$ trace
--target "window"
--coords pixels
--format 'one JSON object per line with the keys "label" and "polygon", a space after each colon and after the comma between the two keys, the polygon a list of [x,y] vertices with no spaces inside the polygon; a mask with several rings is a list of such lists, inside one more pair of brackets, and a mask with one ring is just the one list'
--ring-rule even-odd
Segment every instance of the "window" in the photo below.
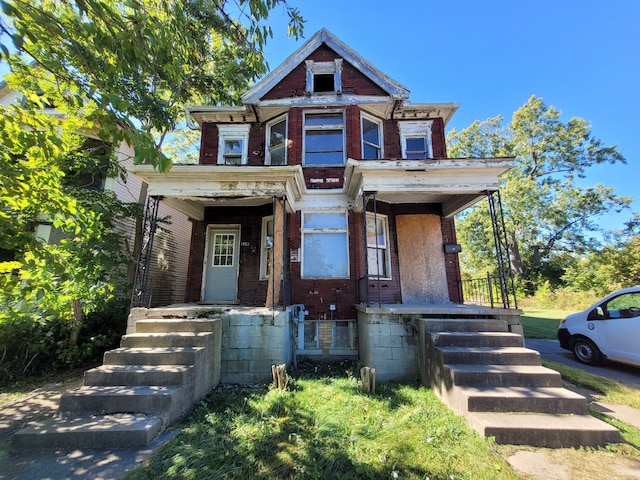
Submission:
{"label": "window", "polygon": [[305,212],[303,214],[302,243],[303,247],[302,278],[349,278],[347,225],[347,217],[346,212],[336,213],[325,213]]}
{"label": "window", "polygon": [[312,94],[341,93],[342,87],[341,83],[342,59],[334,59],[333,61],[325,62],[316,62],[311,60],[305,61],[306,69],[306,91],[308,95]]}
{"label": "window", "polygon": [[273,216],[264,217],[262,221],[261,247],[260,266],[260,279],[265,280],[269,278],[271,274],[273,255],[274,229]]}
{"label": "window", "polygon": [[333,324],[332,341],[332,348],[337,349],[353,349],[353,326],[354,322],[350,321],[337,321]]}
{"label": "window", "polygon": [[431,127],[432,121],[412,121],[410,122],[399,122],[399,127],[401,139],[403,158],[412,159],[432,158],[433,154],[431,142]]}
{"label": "window", "polygon": [[367,252],[368,272],[369,276],[390,279],[390,257],[388,245],[388,221],[386,216],[367,213]]}
{"label": "window", "polygon": [[345,163],[344,156],[344,127],[343,112],[336,113],[309,113],[305,115],[304,165],[342,165]]}
{"label": "window", "polygon": [[265,160],[265,164],[272,165],[287,165],[287,120],[286,116],[275,120],[267,124],[267,146],[268,144],[267,156]]}
{"label": "window", "polygon": [[218,164],[227,165],[241,165],[247,163],[248,138],[250,125],[246,124],[234,124],[232,125],[218,125],[219,134],[218,159]]}
{"label": "window", "polygon": [[212,266],[221,267],[234,267],[234,261],[235,233],[226,233],[224,234],[215,234],[212,259]]}
{"label": "window", "polygon": [[379,159],[383,158],[382,141],[382,125],[379,120],[363,115],[361,120],[362,136],[362,159]]}

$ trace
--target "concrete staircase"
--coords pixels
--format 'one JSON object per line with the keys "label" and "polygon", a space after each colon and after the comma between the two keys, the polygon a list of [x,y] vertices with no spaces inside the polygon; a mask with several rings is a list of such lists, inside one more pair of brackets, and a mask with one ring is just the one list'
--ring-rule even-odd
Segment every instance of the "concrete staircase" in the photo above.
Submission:
{"label": "concrete staircase", "polygon": [[221,324],[219,319],[137,319],[134,333],[122,337],[121,347],[104,353],[104,365],[85,372],[83,386],[61,396],[58,413],[55,418],[42,422],[34,423],[15,433],[12,439],[12,448],[16,450],[29,450],[67,448],[112,448],[148,445],[162,430],[182,417],[196,401],[203,397],[218,383],[220,376]]}
{"label": "concrete staircase", "polygon": [[617,429],[589,415],[586,398],[563,388],[560,374],[541,365],[538,352],[523,347],[523,338],[520,334],[509,332],[507,322],[502,320],[477,318],[457,319],[422,319],[420,327],[425,346],[422,371],[429,377],[423,379],[451,409],[466,417],[470,425],[484,436],[493,436],[498,444],[512,444],[554,448],[584,446],[597,446],[620,441],[620,435]]}

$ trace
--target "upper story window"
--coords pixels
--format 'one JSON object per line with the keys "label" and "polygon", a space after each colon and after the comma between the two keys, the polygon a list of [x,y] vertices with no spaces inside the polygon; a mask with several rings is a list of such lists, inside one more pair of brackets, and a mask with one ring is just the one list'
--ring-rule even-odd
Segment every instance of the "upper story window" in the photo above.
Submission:
{"label": "upper story window", "polygon": [[305,133],[304,144],[304,165],[324,166],[325,165],[344,165],[345,161],[344,156],[345,149],[344,144],[344,119],[342,111],[332,113],[305,113],[304,122]]}
{"label": "upper story window", "polygon": [[317,62],[310,60],[305,61],[306,69],[306,90],[307,94],[337,93],[341,93],[342,87],[341,81],[342,63],[342,59],[334,59],[334,61],[326,62]]}
{"label": "upper story window", "polygon": [[267,124],[267,130],[266,134],[267,138],[267,155],[265,160],[265,164],[270,165],[287,165],[287,117],[285,116],[272,121]]}
{"label": "upper story window", "polygon": [[217,164],[226,165],[238,165],[247,164],[248,153],[248,141],[250,124],[223,124],[218,126],[219,135],[218,156]]}
{"label": "upper story window", "polygon": [[382,122],[375,118],[363,114],[361,119],[362,141],[362,159],[379,159],[383,158],[382,131]]}
{"label": "upper story window", "polygon": [[431,129],[432,121],[402,121],[398,123],[400,132],[402,151],[402,158],[413,159],[433,158],[432,141]]}
{"label": "upper story window", "polygon": [[303,252],[302,265],[302,278],[349,278],[348,242],[347,225],[347,212],[324,213],[314,212],[303,212],[302,239]]}

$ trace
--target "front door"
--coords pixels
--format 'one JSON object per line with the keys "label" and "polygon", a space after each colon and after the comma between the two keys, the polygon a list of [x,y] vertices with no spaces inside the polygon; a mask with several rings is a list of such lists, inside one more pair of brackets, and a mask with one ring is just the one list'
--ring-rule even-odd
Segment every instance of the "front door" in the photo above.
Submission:
{"label": "front door", "polygon": [[238,267],[240,240],[240,232],[238,227],[211,227],[208,232],[207,253],[205,261],[204,276],[203,301],[210,302],[237,302]]}

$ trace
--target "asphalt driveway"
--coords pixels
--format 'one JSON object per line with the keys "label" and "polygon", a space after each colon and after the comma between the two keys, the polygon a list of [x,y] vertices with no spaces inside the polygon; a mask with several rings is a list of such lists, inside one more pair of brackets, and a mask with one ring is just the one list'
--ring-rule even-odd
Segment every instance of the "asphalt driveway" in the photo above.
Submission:
{"label": "asphalt driveway", "polygon": [[640,367],[636,367],[628,365],[612,362],[607,362],[601,366],[590,366],[578,362],[570,351],[562,349],[557,340],[525,339],[525,345],[526,347],[540,352],[541,358],[563,364],[572,367],[581,369],[587,372],[616,380],[630,387],[635,388],[640,390]]}

